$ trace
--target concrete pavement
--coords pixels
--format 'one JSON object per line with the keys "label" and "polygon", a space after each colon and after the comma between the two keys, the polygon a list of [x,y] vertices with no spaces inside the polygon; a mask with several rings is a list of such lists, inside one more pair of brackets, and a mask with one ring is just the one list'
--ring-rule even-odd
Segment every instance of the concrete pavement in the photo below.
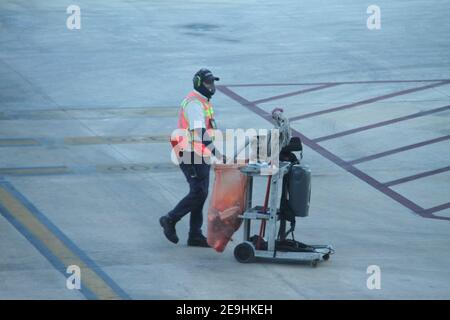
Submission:
{"label": "concrete pavement", "polygon": [[[81,9],[81,30],[66,29],[68,0],[7,0],[0,3],[0,231],[0,299],[56,299],[113,298],[158,299],[450,299],[450,224],[449,189],[450,81],[449,4],[445,1],[376,1],[381,10],[381,29],[370,31],[366,26],[368,3],[316,1],[189,1],[76,1]],[[233,247],[242,240],[241,229],[222,255],[207,249],[187,247],[188,218],[176,226],[181,239],[179,246],[171,244],[163,237],[158,221],[188,191],[182,172],[169,164],[169,144],[159,139],[174,129],[178,104],[191,88],[191,76],[204,65],[220,77],[222,86],[213,99],[220,128],[271,128],[262,115],[280,104],[292,120],[291,127],[305,138],[304,160],[314,172],[310,216],[297,222],[296,239],[308,243],[333,243],[337,254],[315,269],[303,265],[263,263],[240,265],[233,257]],[[66,258],[81,264],[86,287],[82,291],[66,289]],[[381,272],[381,290],[369,290],[366,285],[369,265],[379,265]],[[255,198],[262,199],[265,183],[258,185]],[[252,109],[242,101],[257,102]]]}

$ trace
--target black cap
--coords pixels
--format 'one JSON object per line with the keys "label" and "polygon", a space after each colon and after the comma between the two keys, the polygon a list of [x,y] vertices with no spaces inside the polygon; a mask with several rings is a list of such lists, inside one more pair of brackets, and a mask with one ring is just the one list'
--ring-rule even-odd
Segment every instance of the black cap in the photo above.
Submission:
{"label": "black cap", "polygon": [[203,81],[210,81],[215,80],[213,81],[218,81],[221,79],[219,78],[214,76],[211,71],[205,68],[201,68],[196,74],[196,76],[199,76],[202,82]]}

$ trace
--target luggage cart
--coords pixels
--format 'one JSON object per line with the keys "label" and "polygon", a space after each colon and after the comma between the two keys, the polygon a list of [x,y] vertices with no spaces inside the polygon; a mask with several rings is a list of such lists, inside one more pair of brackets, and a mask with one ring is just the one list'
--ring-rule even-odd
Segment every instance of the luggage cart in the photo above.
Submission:
{"label": "luggage cart", "polygon": [[[295,261],[309,263],[312,267],[316,267],[319,262],[329,259],[334,250],[331,245],[307,245],[294,240],[285,240],[286,229],[286,221],[280,217],[280,205],[279,189],[284,177],[289,171],[293,164],[290,162],[280,162],[279,167],[262,173],[261,169],[254,165],[248,165],[241,168],[241,172],[247,176],[247,191],[245,211],[240,216],[243,220],[244,241],[236,246],[234,251],[234,255],[237,260],[242,263],[248,263],[259,259],[277,261]],[[253,178],[269,177],[269,181],[266,196],[270,201],[267,207],[267,200],[264,206],[252,206]],[[250,237],[251,229],[251,222],[259,220],[265,227],[267,223],[267,241],[259,236]]]}

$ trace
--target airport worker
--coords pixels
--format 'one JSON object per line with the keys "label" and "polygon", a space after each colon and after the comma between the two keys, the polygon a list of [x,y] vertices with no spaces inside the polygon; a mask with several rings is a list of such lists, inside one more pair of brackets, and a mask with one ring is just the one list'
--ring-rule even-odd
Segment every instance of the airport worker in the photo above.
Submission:
{"label": "airport worker", "polygon": [[189,232],[187,246],[209,247],[206,237],[202,234],[203,214],[203,209],[208,193],[211,157],[215,157],[218,162],[226,162],[225,156],[221,154],[214,145],[214,133],[216,126],[213,107],[210,101],[216,90],[214,82],[220,79],[214,76],[209,69],[201,69],[194,75],[193,82],[194,90],[189,93],[182,102],[178,118],[178,129],[171,137],[172,151],[176,156],[180,167],[189,185],[189,192],[169,213],[159,218],[160,224],[167,239],[174,243],[178,243],[179,239],[176,232],[175,225],[182,218],[190,212]]}

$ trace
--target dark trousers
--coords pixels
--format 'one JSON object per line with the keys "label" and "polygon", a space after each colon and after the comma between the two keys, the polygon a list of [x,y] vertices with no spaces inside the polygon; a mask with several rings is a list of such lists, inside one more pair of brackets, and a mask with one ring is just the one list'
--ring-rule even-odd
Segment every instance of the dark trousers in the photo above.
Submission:
{"label": "dark trousers", "polygon": [[[203,215],[202,210],[208,194],[210,169],[210,165],[205,163],[199,164],[187,164],[181,163],[180,168],[185,176],[187,181],[189,184],[189,193],[177,204],[173,210],[168,213],[169,217],[175,221],[179,221],[183,217],[190,212],[190,230],[189,235],[192,236],[200,235],[202,233],[201,229],[203,221]],[[196,177],[191,176],[194,169],[196,173]]]}

